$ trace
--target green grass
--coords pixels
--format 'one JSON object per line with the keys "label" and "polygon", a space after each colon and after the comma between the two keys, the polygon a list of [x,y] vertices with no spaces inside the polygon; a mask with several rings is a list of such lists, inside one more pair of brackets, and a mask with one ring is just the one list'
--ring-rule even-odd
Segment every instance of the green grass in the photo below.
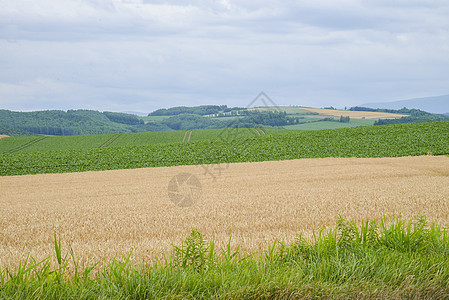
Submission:
{"label": "green grass", "polygon": [[[53,150],[72,150],[83,149],[98,148],[112,138],[116,136],[116,134],[105,134],[101,135],[91,135],[69,136],[49,136],[27,137],[13,137],[1,140],[0,145],[0,153],[21,152],[37,152]],[[30,143],[30,141],[38,141],[35,143]]]}
{"label": "green grass", "polygon": [[349,123],[343,123],[331,121],[326,121],[312,122],[301,124],[284,126],[284,128],[294,130],[318,130],[331,129],[346,128],[362,126],[370,126],[374,124],[375,120],[361,119],[351,119]]}
{"label": "green grass", "polygon": [[[258,253],[242,253],[238,248],[225,247],[218,250],[214,241],[206,243],[201,233],[193,230],[182,245],[174,246],[171,254],[163,259],[136,265],[131,263],[129,254],[104,263],[105,267],[100,269],[95,261],[83,265],[72,250],[62,248],[60,235],[54,235],[56,264],[52,264],[50,257],[38,262],[27,256],[16,269],[0,269],[0,297],[11,299],[209,299],[258,299],[313,298],[386,298],[395,299],[426,298],[441,299],[449,297],[449,238],[447,230],[435,224],[428,224],[423,217],[414,222],[407,222],[397,219],[392,223],[370,221],[362,222],[360,226],[340,218],[335,227],[327,231],[316,232],[312,241],[306,241],[300,234],[295,242],[288,245],[278,241]],[[76,271],[69,276],[69,269]]]}
{"label": "green grass", "polygon": [[[114,146],[133,146],[163,143],[172,143],[181,142],[185,131],[164,131],[162,132],[128,133],[120,134],[85,135],[73,136],[44,136],[34,137],[12,137],[0,140],[0,153],[21,152],[39,152],[53,150],[67,150],[90,149]],[[33,141],[39,141],[35,143],[29,143]]]}
{"label": "green grass", "polygon": [[376,126],[314,131],[291,131],[287,133],[262,136],[204,140],[188,143],[150,144],[141,146],[109,147],[89,149],[37,152],[21,152],[9,154],[0,154],[0,176],[46,173],[58,173],[87,171],[187,165],[284,160],[305,158],[344,157],[391,157],[425,155],[430,152],[434,155],[449,155],[449,122],[435,122],[433,123],[422,123]]}
{"label": "green grass", "polygon": [[[197,130],[193,130],[190,141],[212,140],[229,139],[235,139],[249,137],[257,137],[259,136],[258,132],[263,135],[259,128],[227,128],[223,129],[211,129]],[[269,128],[267,129],[262,129],[266,135],[275,135],[289,133],[290,131],[285,129]]]}
{"label": "green grass", "polygon": [[185,131],[163,131],[159,132],[155,132],[135,133],[122,134],[107,147],[114,146],[136,146],[153,144],[182,142],[183,137]]}
{"label": "green grass", "polygon": [[28,136],[24,137],[12,137],[0,139],[0,153],[7,153],[19,151],[24,147],[31,144],[36,141],[38,141],[43,137],[31,136]]}
{"label": "green grass", "polygon": [[146,116],[142,117],[138,117],[138,119],[145,121],[143,122],[156,121],[161,121],[170,117],[173,117],[171,116]]}
{"label": "green grass", "polygon": [[[53,150],[68,150],[93,149],[103,147],[141,146],[153,144],[172,143],[181,143],[186,132],[182,130],[180,131],[166,131],[138,133],[109,134],[95,135],[67,136],[49,136],[13,137],[0,139],[0,153],[37,152],[43,152]],[[225,137],[244,137],[257,136],[256,129],[238,129],[217,129],[195,130],[191,137],[191,141],[195,141],[207,139],[219,139]],[[288,130],[282,129],[265,129],[266,134],[276,134],[288,132]]]}

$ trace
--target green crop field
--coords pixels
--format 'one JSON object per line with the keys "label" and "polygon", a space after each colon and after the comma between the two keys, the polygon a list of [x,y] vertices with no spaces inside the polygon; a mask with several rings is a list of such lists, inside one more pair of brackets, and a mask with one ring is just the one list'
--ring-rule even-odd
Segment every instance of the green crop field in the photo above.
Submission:
{"label": "green crop field", "polygon": [[0,140],[0,153],[23,152],[39,152],[53,150],[66,150],[89,149],[100,148],[114,146],[132,146],[163,143],[172,143],[181,142],[185,131],[164,131],[162,132],[128,133],[120,134],[85,135],[73,136],[56,136],[22,137],[13,137]]}
{"label": "green crop field", "polygon": [[168,143],[172,143],[181,142],[185,131],[163,131],[161,132],[132,133],[122,134],[108,146],[114,147],[117,146],[137,146],[151,144]]}
{"label": "green crop field", "polygon": [[276,135],[291,132],[290,130],[282,129],[278,129],[274,128],[264,129],[252,128],[226,128],[224,129],[213,129],[197,130],[193,130],[190,141],[197,141],[209,139],[223,139],[247,137],[255,137],[263,135]]}
{"label": "green crop field", "polygon": [[349,123],[344,123],[333,121],[326,121],[312,122],[301,124],[284,126],[284,128],[294,130],[314,130],[333,129],[344,128],[364,126],[370,126],[374,124],[375,120],[371,119],[351,119]]}
{"label": "green crop field", "polygon": [[17,152],[22,150],[27,147],[31,146],[32,144],[40,142],[42,139],[42,137],[30,136],[27,136],[23,137],[12,137],[0,139],[0,153],[8,153]]}
{"label": "green crop field", "polygon": [[92,135],[70,136],[51,136],[13,137],[0,140],[0,153],[32,152],[36,152],[52,150],[84,149],[95,148],[100,147],[116,136],[115,134],[106,134],[104,135]]}
{"label": "green crop field", "polygon": [[[42,136],[20,137],[13,137],[0,139],[0,153],[39,152],[54,150],[69,150],[90,149],[110,147],[137,146],[165,143],[177,143],[182,142],[186,131],[169,131],[155,132],[135,133],[113,134],[70,136]],[[241,128],[237,129],[215,129],[193,130],[190,141],[197,141],[207,139],[219,139],[233,137],[245,137],[258,136],[257,129],[252,129]],[[288,130],[282,129],[264,129],[265,134],[278,134],[288,132]]]}
{"label": "green crop field", "polygon": [[285,112],[289,115],[317,115],[317,113],[313,113],[300,107],[278,106],[280,107],[260,107],[250,108],[250,110],[265,111],[281,111]]}
{"label": "green crop field", "polygon": [[143,122],[157,121],[161,121],[170,117],[172,116],[145,116],[143,117],[138,117],[139,119],[145,121]]}
{"label": "green crop field", "polygon": [[189,143],[151,144],[136,146],[109,147],[90,149],[66,150],[56,150],[40,152],[19,152],[8,154],[0,154],[0,175],[11,175],[73,172],[84,171],[185,165],[281,160],[304,158],[337,157],[391,157],[428,154],[441,155],[449,154],[449,122],[436,122],[350,128],[314,131],[293,131],[283,134],[222,139],[206,139]]}

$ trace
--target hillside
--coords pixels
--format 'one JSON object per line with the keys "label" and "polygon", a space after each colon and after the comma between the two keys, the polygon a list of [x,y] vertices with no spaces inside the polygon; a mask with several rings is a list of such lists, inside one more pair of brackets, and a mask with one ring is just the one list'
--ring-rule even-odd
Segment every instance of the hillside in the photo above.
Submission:
{"label": "hillside", "polygon": [[440,114],[445,114],[449,113],[449,95],[443,95],[441,96],[429,97],[409,99],[407,100],[393,101],[389,102],[367,103],[359,106],[373,108],[396,109],[400,109],[404,107],[411,109],[413,108],[422,110],[428,112]]}
{"label": "hillside", "polygon": [[151,122],[145,123],[134,115],[111,112],[101,112],[90,110],[72,110],[66,111],[55,110],[28,112],[17,112],[6,110],[0,110],[0,134],[7,134],[12,136],[25,135],[73,135],[96,134],[124,133],[127,132],[141,132],[169,130],[171,129],[163,125]]}
{"label": "hillside", "polygon": [[[228,108],[224,105],[217,110],[204,109],[204,107],[176,108],[158,110],[146,117],[139,117],[131,114],[111,112],[102,112],[90,110],[70,110],[66,112],[58,110],[27,112],[17,112],[6,110],[0,110],[0,134],[15,136],[41,135],[62,136],[96,134],[114,134],[144,132],[200,129],[245,128],[277,127],[296,124],[300,121],[295,117],[288,117],[285,113],[273,112],[254,113],[242,108]],[[211,112],[213,115],[204,115]]]}
{"label": "hillside", "polygon": [[[225,163],[299,159],[304,158],[343,157],[386,157],[409,156],[432,154],[437,155],[445,155],[449,154],[447,143],[449,139],[449,122],[435,122],[431,123],[418,123],[311,131],[290,131],[284,134],[234,137],[223,138],[218,133],[216,138],[189,142],[146,144],[137,146],[105,147],[91,149],[63,150],[57,150],[37,152],[22,152],[6,154],[0,154],[0,175],[15,175],[45,173],[60,173],[103,170],[186,165],[199,165]],[[11,142],[19,138],[5,138],[1,142]]]}
{"label": "hillside", "polygon": [[138,146],[158,144],[183,143],[205,140],[219,139],[233,137],[253,137],[263,135],[271,135],[291,132],[289,130],[272,128],[268,129],[237,128],[235,129],[204,129],[200,130],[147,132],[141,133],[108,134],[90,135],[64,136],[28,136],[12,137],[0,141],[0,154],[5,153],[37,152],[69,150],[91,149],[95,149],[111,147],[117,147]]}
{"label": "hillside", "polygon": [[[147,116],[141,117],[131,114],[112,112],[102,112],[90,110],[73,110],[65,111],[55,110],[28,112],[17,112],[6,110],[0,110],[0,134],[12,136],[64,136],[98,134],[114,134],[165,131],[234,128],[280,128],[300,130],[311,130],[330,129],[377,125],[379,120],[392,119],[398,119],[409,115],[409,111],[404,114],[399,111],[380,112],[325,109],[291,106],[277,107],[273,106],[246,108],[209,105],[191,107],[174,107],[166,109],[158,109]],[[445,118],[422,118],[418,120],[412,119],[406,122],[441,120]]]}

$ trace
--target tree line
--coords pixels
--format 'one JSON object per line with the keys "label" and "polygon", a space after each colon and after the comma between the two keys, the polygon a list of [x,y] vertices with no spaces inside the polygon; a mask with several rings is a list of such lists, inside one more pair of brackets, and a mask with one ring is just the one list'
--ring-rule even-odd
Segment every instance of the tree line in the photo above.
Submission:
{"label": "tree line", "polygon": [[405,107],[397,110],[393,109],[376,109],[364,107],[352,107],[348,110],[357,111],[382,112],[388,113],[403,114],[409,115],[404,117],[393,119],[380,119],[375,121],[374,125],[385,125],[396,124],[411,123],[430,122],[445,121],[449,121],[449,116],[442,114],[435,114],[427,112],[417,109],[409,109]]}
{"label": "tree line", "polygon": [[183,106],[168,108],[169,109],[164,108],[154,111],[147,116],[172,116],[184,114],[193,114],[203,116],[208,115],[225,114],[233,111],[244,110],[244,108],[238,107],[229,107],[226,105],[201,105],[203,106],[187,107]]}

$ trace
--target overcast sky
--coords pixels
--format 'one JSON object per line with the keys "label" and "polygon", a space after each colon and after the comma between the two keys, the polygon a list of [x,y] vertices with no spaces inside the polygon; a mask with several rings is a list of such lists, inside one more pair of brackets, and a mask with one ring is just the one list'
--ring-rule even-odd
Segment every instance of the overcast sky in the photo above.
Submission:
{"label": "overcast sky", "polygon": [[182,105],[223,104],[230,106],[247,106],[259,92],[264,91],[279,105],[299,105],[320,107],[330,105],[341,107],[364,103],[449,94],[449,1],[445,0],[287,0],[283,1],[265,0],[167,0],[0,0],[0,109],[26,110],[86,108],[100,110],[149,112],[158,108]]}

